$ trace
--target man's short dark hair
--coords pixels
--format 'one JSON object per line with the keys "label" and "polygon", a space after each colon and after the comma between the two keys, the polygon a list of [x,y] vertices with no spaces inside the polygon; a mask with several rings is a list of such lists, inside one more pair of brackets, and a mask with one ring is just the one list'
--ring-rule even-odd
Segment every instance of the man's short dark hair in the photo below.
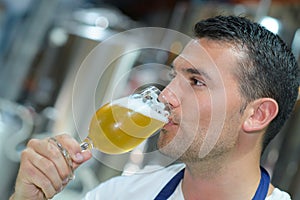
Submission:
{"label": "man's short dark hair", "polygon": [[240,62],[240,66],[236,73],[237,78],[240,84],[240,91],[247,103],[259,98],[267,97],[275,99],[279,106],[279,112],[275,119],[270,124],[266,132],[263,143],[263,150],[267,146],[272,139],[276,136],[290,115],[297,99],[299,83],[298,78],[299,70],[296,59],[289,48],[282,40],[279,36],[274,34],[258,24],[244,17],[232,16],[218,16],[198,22],[194,28],[196,38],[208,38],[215,41],[224,42],[231,44],[238,49],[241,54]]}

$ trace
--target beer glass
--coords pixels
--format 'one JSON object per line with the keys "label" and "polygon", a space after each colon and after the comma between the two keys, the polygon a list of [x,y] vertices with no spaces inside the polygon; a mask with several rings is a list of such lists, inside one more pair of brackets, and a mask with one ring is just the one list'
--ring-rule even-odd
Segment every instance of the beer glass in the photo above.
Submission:
{"label": "beer glass", "polygon": [[83,141],[80,147],[84,150],[94,148],[108,154],[121,154],[132,150],[158,130],[163,127],[164,124],[168,122],[168,115],[169,117],[168,107],[157,99],[161,91],[154,86],[150,86],[138,93],[135,93],[129,96],[118,99],[106,104],[96,111],[96,112],[92,118],[90,123],[88,136]]}

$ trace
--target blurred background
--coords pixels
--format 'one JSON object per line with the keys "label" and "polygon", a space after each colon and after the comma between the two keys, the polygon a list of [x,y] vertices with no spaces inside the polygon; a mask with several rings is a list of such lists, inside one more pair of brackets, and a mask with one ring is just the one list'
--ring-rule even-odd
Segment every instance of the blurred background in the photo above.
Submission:
{"label": "blurred background", "polygon": [[[0,189],[1,199],[7,199],[12,192],[19,164],[20,153],[30,138],[43,138],[55,134],[66,132],[79,139],[78,130],[73,118],[72,93],[76,74],[81,64],[93,48],[115,34],[138,27],[160,27],[169,28],[191,36],[193,24],[200,19],[220,14],[231,14],[247,16],[260,23],[273,32],[280,35],[293,50],[296,57],[300,63],[300,0],[224,0],[216,1],[194,0],[187,1],[169,0],[72,0],[0,0],[0,167]],[[271,174],[274,185],[289,192],[295,200],[300,200],[300,102],[299,100],[290,119],[281,132],[271,144],[263,156],[262,162]],[[125,84],[119,84],[120,91],[129,92],[137,86],[153,82],[159,82],[162,87],[167,83],[165,77],[156,75],[162,72],[160,67],[147,67],[149,63],[168,64],[174,55],[161,50],[145,49],[125,56],[118,61],[112,63],[100,79],[100,86],[97,90],[97,101],[104,102],[124,70],[132,69],[136,66],[144,65],[143,70],[133,70],[124,79]],[[128,154],[121,159],[112,157],[106,157],[109,163],[118,163],[123,168],[115,169],[106,165],[94,158],[76,171],[76,179],[60,194],[53,199],[81,199],[86,192],[109,178],[124,173],[122,169],[138,170],[150,162],[145,159]],[[85,111],[85,99],[84,95],[76,99],[82,103],[74,105],[80,110],[82,121],[90,121]],[[106,54],[112,54],[127,48],[124,44],[119,43],[107,50]],[[166,39],[171,48],[180,45],[174,38],[161,38]],[[87,89],[92,88],[90,77],[80,83]],[[151,138],[142,148],[152,149],[155,138]]]}

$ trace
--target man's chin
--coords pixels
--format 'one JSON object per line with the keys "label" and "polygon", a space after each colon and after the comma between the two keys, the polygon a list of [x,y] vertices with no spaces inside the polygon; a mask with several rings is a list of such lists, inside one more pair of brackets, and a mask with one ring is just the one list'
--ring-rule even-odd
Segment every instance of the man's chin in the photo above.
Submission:
{"label": "man's chin", "polygon": [[158,151],[165,156],[173,159],[176,160],[180,157],[180,155],[176,155],[178,154],[178,150],[171,142],[173,141],[168,139],[165,134],[167,134],[164,132],[163,134],[161,131],[160,135],[161,134],[158,140],[157,145]]}

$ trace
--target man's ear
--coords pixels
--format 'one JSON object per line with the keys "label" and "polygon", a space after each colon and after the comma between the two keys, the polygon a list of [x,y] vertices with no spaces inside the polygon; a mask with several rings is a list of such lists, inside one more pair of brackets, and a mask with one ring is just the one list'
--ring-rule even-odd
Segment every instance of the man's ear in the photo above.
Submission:
{"label": "man's ear", "polygon": [[242,125],[243,130],[246,132],[254,132],[259,131],[265,129],[276,116],[277,116],[278,112],[278,105],[276,101],[274,99],[270,98],[261,98],[250,103],[246,109],[245,111],[246,117],[245,121]]}

